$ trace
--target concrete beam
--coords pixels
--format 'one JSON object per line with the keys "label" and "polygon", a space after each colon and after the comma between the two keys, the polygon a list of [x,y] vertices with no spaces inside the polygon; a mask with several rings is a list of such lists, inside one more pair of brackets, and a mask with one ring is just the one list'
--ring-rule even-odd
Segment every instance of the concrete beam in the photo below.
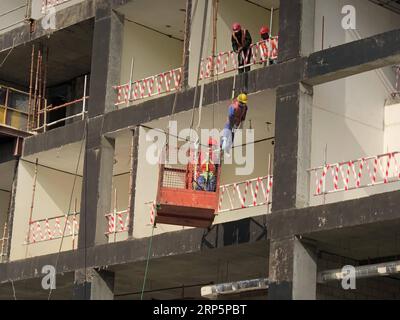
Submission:
{"label": "concrete beam", "polygon": [[115,147],[115,140],[110,138],[102,137],[99,134],[102,124],[102,117],[88,120],[88,132],[86,140],[86,144],[85,161],[83,177],[83,188],[81,200],[81,213],[78,244],[79,248],[86,248],[101,244],[107,243],[108,239],[105,234],[107,226],[107,221],[104,215],[110,212],[111,208],[112,182]]}
{"label": "concrete beam", "polygon": [[131,240],[133,238],[134,224],[134,218],[135,204],[136,196],[137,174],[138,165],[139,151],[139,144],[140,128],[136,127],[132,130],[131,159],[130,182],[129,213],[128,211],[129,217],[128,236]]}
{"label": "concrete beam", "polygon": [[114,300],[114,291],[115,275],[113,272],[101,270],[99,271],[93,269],[81,270],[77,270],[75,271],[73,291],[73,300]]}
{"label": "concrete beam", "polygon": [[[149,238],[142,239],[136,239],[84,248],[80,247],[76,251],[61,252],[59,256],[54,254],[0,264],[0,284],[9,282],[10,280],[17,281],[41,277],[39,270],[45,265],[55,265],[58,256],[58,268],[57,273],[63,273],[72,272],[78,269],[91,268],[99,268],[105,266],[112,267],[126,264],[146,261]],[[154,236],[153,243],[153,259],[192,253],[200,253],[205,254],[207,250],[222,249],[234,246],[240,249],[242,245],[249,245],[256,244],[262,241],[267,241],[267,232],[265,224],[265,216],[260,216],[214,226],[211,230],[197,229],[192,229],[158,235]]]}
{"label": "concrete beam", "polygon": [[268,298],[271,300],[316,300],[317,271],[317,262],[315,249],[301,242],[296,238],[288,238],[282,240],[272,241],[270,249],[269,283]]}
{"label": "concrete beam", "polygon": [[391,65],[400,63],[400,29],[380,34],[367,38],[334,47],[311,54],[308,58],[307,66],[305,71],[304,82],[310,85],[316,85],[336,80],[358,74]]}
{"label": "concrete beam", "polygon": [[23,156],[25,157],[31,155],[49,150],[58,148],[68,144],[74,143],[82,140],[84,133],[84,129],[85,125],[84,121],[78,121],[71,124],[42,133],[25,139],[24,141]]}
{"label": "concrete beam", "polygon": [[312,90],[299,83],[291,85],[278,88],[277,92],[276,113],[276,124],[275,135],[276,139],[274,169],[273,207],[272,209],[273,213],[284,209],[304,207],[308,204],[308,200],[309,188],[308,190],[309,176],[307,170],[310,166],[311,142],[312,100]]}
{"label": "concrete beam", "polygon": [[399,221],[400,215],[398,208],[400,203],[400,191],[372,195],[364,198],[345,201],[307,208],[283,210],[278,214],[274,214],[267,216],[267,223],[270,228],[269,239],[278,239],[293,235],[305,235],[325,231],[352,227],[364,225],[394,221],[395,220]]}
{"label": "concrete beam", "polygon": [[[104,121],[103,134],[110,133],[145,123],[171,115],[172,107],[174,101],[175,95],[171,94],[133,106],[107,113],[104,116]],[[263,90],[274,89],[280,86],[287,84],[295,83],[301,80],[306,60],[305,58],[300,58],[289,62],[255,70],[248,73],[248,94],[255,93]],[[204,90],[203,107],[211,106],[212,104],[224,101],[229,101],[232,97],[232,91],[238,92],[242,75],[238,75],[236,81],[236,85],[234,88],[234,78],[232,77],[223,79],[218,81],[219,93],[219,101],[215,95],[215,84],[206,84]],[[177,100],[176,113],[192,110],[193,104],[195,89],[191,88],[178,94]],[[196,107],[200,104],[196,102]]]}

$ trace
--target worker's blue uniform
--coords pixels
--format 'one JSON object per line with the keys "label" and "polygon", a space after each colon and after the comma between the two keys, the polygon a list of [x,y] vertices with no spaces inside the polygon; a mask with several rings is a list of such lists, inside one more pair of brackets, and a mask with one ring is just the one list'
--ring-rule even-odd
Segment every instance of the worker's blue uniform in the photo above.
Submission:
{"label": "worker's blue uniform", "polygon": [[222,144],[222,148],[226,153],[230,150],[233,144],[234,140],[234,136],[235,130],[239,128],[240,124],[246,119],[247,111],[248,108],[247,105],[241,104],[236,100],[230,106],[228,112],[228,120],[225,125],[223,133]]}

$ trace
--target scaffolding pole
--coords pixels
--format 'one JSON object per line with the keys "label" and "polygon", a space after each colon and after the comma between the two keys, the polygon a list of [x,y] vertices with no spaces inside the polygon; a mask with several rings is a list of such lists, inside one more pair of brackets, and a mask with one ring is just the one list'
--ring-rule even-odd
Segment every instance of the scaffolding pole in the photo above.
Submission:
{"label": "scaffolding pole", "polygon": [[33,81],[33,77],[34,63],[35,47],[33,44],[32,47],[31,59],[30,76],[30,85],[29,90],[28,109],[28,116],[27,131],[31,131],[33,128],[32,123],[31,125],[32,117],[32,99]]}

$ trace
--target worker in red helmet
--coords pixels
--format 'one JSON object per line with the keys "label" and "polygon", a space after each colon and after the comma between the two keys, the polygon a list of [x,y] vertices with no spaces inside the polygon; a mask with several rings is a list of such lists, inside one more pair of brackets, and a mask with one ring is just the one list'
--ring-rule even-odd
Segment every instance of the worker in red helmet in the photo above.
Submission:
{"label": "worker in red helmet", "polygon": [[232,36],[231,38],[233,51],[238,54],[238,59],[239,73],[247,72],[250,71],[250,66],[244,67],[242,66],[249,65],[251,58],[251,50],[252,38],[249,31],[245,29],[243,29],[239,23],[234,23],[232,26]]}
{"label": "worker in red helmet", "polygon": [[262,55],[264,60],[269,61],[269,64],[273,64],[276,63],[277,47],[277,41],[274,39],[270,37],[270,30],[267,26],[262,26],[260,30],[260,35],[262,43],[261,45],[262,47]]}
{"label": "worker in red helmet", "polygon": [[198,167],[199,171],[195,172],[194,187],[195,190],[200,191],[215,192],[217,183],[217,170],[219,155],[218,157],[219,149],[218,144],[216,140],[210,137],[208,143],[208,147],[204,148],[207,150],[202,150],[199,155]]}

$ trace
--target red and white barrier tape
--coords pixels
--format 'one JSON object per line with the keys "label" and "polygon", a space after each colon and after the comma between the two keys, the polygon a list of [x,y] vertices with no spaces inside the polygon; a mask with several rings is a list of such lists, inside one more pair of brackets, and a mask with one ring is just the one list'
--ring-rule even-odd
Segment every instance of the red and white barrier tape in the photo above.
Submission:
{"label": "red and white barrier tape", "polygon": [[47,218],[43,220],[34,221],[30,222],[28,235],[26,241],[27,244],[37,243],[40,242],[53,240],[57,239],[62,238],[63,232],[60,219],[64,219],[63,224],[66,223],[66,231],[64,237],[73,237],[78,235],[79,229],[79,224],[77,219],[77,215],[70,215],[67,219],[65,216],[62,218],[59,217],[55,218]]}
{"label": "red and white barrier tape", "polygon": [[[211,56],[202,60],[200,74],[200,79],[203,80],[212,77],[214,68],[214,75],[219,75],[238,70],[238,54],[233,51],[228,51],[226,52],[220,52],[216,57]],[[265,63],[271,60],[276,60],[278,56],[278,37],[267,39],[251,45],[251,57],[250,54],[250,49],[246,57],[242,51],[242,59],[248,63],[240,68],[248,67],[252,65]]]}
{"label": "red and white barrier tape", "polygon": [[358,159],[341,163],[331,164],[309,170],[312,174],[314,171],[316,184],[315,196],[363,188],[382,184],[386,184],[400,181],[399,152],[394,152],[371,157]]}
{"label": "red and white barrier tape", "polygon": [[[266,205],[270,204],[272,198],[273,176],[266,176],[242,182],[225,185],[220,187],[220,194],[218,210],[219,213],[248,208]],[[248,197],[249,193],[249,189],[251,197]],[[260,193],[260,188],[261,186],[262,193]]]}
{"label": "red and white barrier tape", "polygon": [[181,87],[182,77],[182,68],[178,68],[173,70],[169,71],[150,77],[140,80],[135,81],[130,84],[129,83],[114,87],[117,93],[117,100],[114,106],[118,106],[124,104],[129,104],[130,102],[139,100],[147,98],[165,93],[169,93],[177,90]]}
{"label": "red and white barrier tape", "polygon": [[123,210],[125,211],[122,211],[110,213],[106,215],[106,219],[108,220],[108,229],[106,233],[107,235],[125,232],[127,232],[129,227],[129,214],[127,210]]}

